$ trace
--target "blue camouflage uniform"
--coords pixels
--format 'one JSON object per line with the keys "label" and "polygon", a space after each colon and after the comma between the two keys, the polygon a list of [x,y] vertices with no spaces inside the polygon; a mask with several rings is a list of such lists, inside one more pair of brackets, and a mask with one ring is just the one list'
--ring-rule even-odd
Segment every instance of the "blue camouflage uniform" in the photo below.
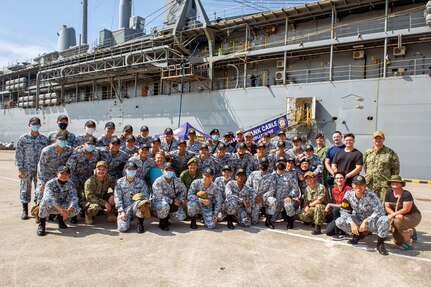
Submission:
{"label": "blue camouflage uniform", "polygon": [[278,168],[276,168],[277,160],[281,157],[283,157],[287,163],[287,160],[290,158],[288,154],[284,152],[282,155],[278,155],[278,153],[276,152],[273,154],[271,154],[267,157],[270,164],[269,167],[271,169],[274,171]]}
{"label": "blue camouflage uniform", "polygon": [[[97,137],[96,146],[99,147],[109,147],[111,140],[112,139],[108,138],[104,133],[103,135],[98,138]],[[116,136],[111,136],[114,137]]]}
{"label": "blue camouflage uniform", "polygon": [[36,189],[37,184],[37,167],[43,148],[48,145],[48,139],[44,136],[40,134],[35,137],[30,134],[32,133],[28,133],[21,136],[18,141],[16,147],[15,160],[15,164],[19,170],[24,170],[24,178],[20,180],[20,199],[21,203],[29,203],[31,199],[31,193],[32,181]]}
{"label": "blue camouflage uniform", "polygon": [[[276,199],[274,196],[275,191],[274,184],[274,180],[273,175],[268,171],[265,175],[259,170],[257,171],[253,171],[248,178],[246,184],[249,188],[253,190],[253,198],[251,208],[251,220],[252,224],[257,224],[259,221],[259,212],[262,207],[266,207],[266,211],[267,215],[274,215],[276,208]],[[256,203],[255,199],[258,195],[262,195],[263,199],[262,203]]]}
{"label": "blue camouflage uniform", "polygon": [[[272,156],[268,156],[267,159],[269,164],[268,168],[268,172],[271,173],[273,172],[276,164],[276,157]],[[253,171],[259,171],[259,167],[260,159],[263,157],[259,158],[257,154],[254,154],[252,159],[253,165]]]}
{"label": "blue camouflage uniform", "polygon": [[138,153],[139,149],[139,147],[135,146],[133,148],[129,148],[124,145],[125,146],[121,146],[120,150],[124,152],[128,155],[128,159],[129,158],[133,156]]}
{"label": "blue camouflage uniform", "polygon": [[225,207],[226,199],[226,193],[225,191],[227,183],[233,180],[232,178],[226,179],[222,176],[215,178],[214,183],[219,189],[220,189],[223,200],[222,206],[221,209],[221,218],[219,213],[219,216],[218,214],[219,220],[219,221],[223,219],[226,215],[226,205]]}
{"label": "blue camouflage uniform", "polygon": [[350,206],[348,209],[341,208],[340,213],[340,217],[336,219],[336,226],[348,234],[352,235],[350,223],[355,222],[359,227],[363,221],[367,221],[368,223],[366,230],[372,232],[377,232],[377,235],[382,238],[386,238],[388,234],[390,223],[389,218],[385,215],[385,211],[377,196],[373,191],[366,189],[360,199],[356,198],[354,190],[350,190],[345,193],[343,201],[346,200]]}
{"label": "blue camouflage uniform", "polygon": [[189,141],[187,141],[187,146],[186,150],[191,153],[195,155],[198,155],[199,153],[199,151],[202,145],[200,142],[196,141],[192,144],[189,143]]}
{"label": "blue camouflage uniform", "polygon": [[74,144],[75,147],[79,146],[84,145],[84,144],[89,138],[93,138],[94,142],[97,143],[97,138],[95,136],[91,135],[90,137],[86,137],[86,135],[80,135],[76,137]]}
{"label": "blue camouflage uniform", "polygon": [[231,164],[232,163],[231,169],[232,167],[233,174],[235,174],[238,169],[244,169],[244,172],[245,170],[247,176],[249,176],[253,170],[253,163],[252,156],[246,153],[242,158],[238,153],[234,153],[231,158],[232,158]]}
{"label": "blue camouflage uniform", "polygon": [[217,166],[217,164],[214,156],[213,155],[209,155],[206,159],[202,159],[198,154],[195,158],[197,159],[198,163],[198,167],[200,170],[204,170],[210,168],[214,171],[216,170]]}
{"label": "blue camouflage uniform", "polygon": [[[68,146],[73,147],[77,146],[75,144],[76,137],[75,134],[74,134],[70,132],[65,132],[67,135]],[[48,136],[48,140],[49,144],[51,144],[55,143],[56,139],[56,134],[57,136],[58,131],[53,131],[55,132],[51,132]]]}
{"label": "blue camouflage uniform", "polygon": [[[251,205],[253,198],[253,191],[245,183],[242,189],[240,189],[236,181],[230,181],[226,186],[225,193],[226,191],[226,202],[225,202],[227,214],[235,216],[241,226],[249,227],[251,224]],[[247,204],[247,208],[243,203],[243,199]]]}
{"label": "blue camouflage uniform", "polygon": [[125,152],[121,150],[119,150],[116,154],[112,154],[112,153],[109,149],[102,152],[101,157],[108,165],[108,171],[109,173],[112,177],[115,183],[119,178],[123,177],[123,170],[124,166],[128,160],[129,158],[128,154]]}
{"label": "blue camouflage uniform", "polygon": [[175,138],[173,138],[171,143],[167,143],[165,138],[161,138],[161,144],[160,149],[166,152],[170,152],[176,150],[177,150],[178,145],[179,141]]}
{"label": "blue camouflage uniform", "polygon": [[181,172],[188,169],[187,164],[187,163],[190,159],[194,157],[194,154],[191,153],[186,150],[185,154],[182,156],[180,155],[178,150],[173,151],[169,152],[170,158],[171,156],[171,161],[173,164],[174,170],[177,176],[178,176],[182,173]]}
{"label": "blue camouflage uniform", "polygon": [[57,145],[54,143],[42,149],[41,155],[37,167],[37,175],[38,181],[35,198],[36,202],[39,203],[43,196],[43,192],[41,189],[42,184],[46,184],[49,180],[56,178],[57,169],[62,166],[65,166],[69,158],[73,152],[73,148],[69,146],[64,147],[62,154],[57,150]]}
{"label": "blue camouflage uniform", "polygon": [[143,144],[147,144],[148,146],[152,146],[151,145],[153,138],[150,136],[145,137],[145,138],[140,134],[136,136],[136,142],[137,146],[141,147]]}
{"label": "blue camouflage uniform", "polygon": [[[145,160],[141,160],[139,155],[137,156],[132,157],[127,161],[129,162],[133,162],[136,164],[137,168],[136,177],[140,177],[139,178],[144,180],[149,170],[153,167],[155,167],[155,164],[152,158],[149,155]],[[123,172],[124,176],[126,174],[126,170],[124,170]]]}
{"label": "blue camouflage uniform", "polygon": [[[204,188],[204,179],[198,179],[193,181],[188,192],[187,200],[188,198],[187,208],[189,217],[194,217],[199,214],[202,214],[205,226],[211,229],[216,227],[216,222],[214,222],[214,216],[217,216],[218,220],[222,220],[219,216],[221,212],[221,208],[223,203],[223,199],[221,190],[212,181],[208,188]],[[202,202],[202,198],[198,198],[197,194],[199,191],[203,191],[207,192],[207,197],[211,202],[209,206],[205,206]]]}
{"label": "blue camouflage uniform", "polygon": [[81,209],[79,206],[77,193],[74,185],[72,181],[68,180],[65,184],[60,184],[57,178],[53,178],[47,182],[45,188],[43,196],[41,200],[38,214],[40,218],[47,218],[51,214],[60,214],[54,206],[59,205],[63,208],[72,208],[69,217],[73,217],[79,214]]}
{"label": "blue camouflage uniform", "polygon": [[[287,215],[291,217],[298,213],[299,205],[298,199],[299,200],[301,195],[297,180],[294,173],[285,171],[281,174],[273,173],[273,179],[275,187],[276,210],[272,218],[272,222],[276,221],[280,215],[284,207]],[[288,197],[292,198],[292,202],[286,203],[284,200]]]}
{"label": "blue camouflage uniform", "polygon": [[174,201],[176,197],[181,201],[186,200],[186,188],[183,182],[179,178],[173,177],[170,182],[167,182],[165,176],[161,176],[156,179],[152,186],[153,194],[154,197],[151,203],[152,208],[157,214],[157,218],[163,219],[170,215],[171,220],[177,221],[181,221],[185,219],[186,215],[181,205],[176,212],[170,212],[170,206]]}
{"label": "blue camouflage uniform", "polygon": [[[118,211],[117,224],[117,229],[121,232],[125,232],[130,229],[130,223],[131,219],[135,216],[140,218],[144,218],[144,216],[141,212],[138,206],[141,202],[141,200],[132,201],[133,195],[140,193],[144,196],[144,200],[149,200],[149,191],[147,185],[144,180],[139,178],[135,177],[133,181],[129,182],[126,176],[119,179],[115,185],[114,196],[115,205]],[[126,220],[122,220],[120,217],[123,210],[126,215]]]}
{"label": "blue camouflage uniform", "polygon": [[315,176],[317,183],[323,184],[323,165],[321,160],[320,157],[315,154],[314,154],[311,156],[305,158],[309,159],[310,163],[310,171],[312,171]]}
{"label": "blue camouflage uniform", "polygon": [[221,176],[221,174],[223,166],[227,165],[231,167],[232,167],[232,157],[230,154],[226,153],[221,160],[216,154],[214,157],[216,165],[215,164],[214,175],[215,179],[216,177]]}

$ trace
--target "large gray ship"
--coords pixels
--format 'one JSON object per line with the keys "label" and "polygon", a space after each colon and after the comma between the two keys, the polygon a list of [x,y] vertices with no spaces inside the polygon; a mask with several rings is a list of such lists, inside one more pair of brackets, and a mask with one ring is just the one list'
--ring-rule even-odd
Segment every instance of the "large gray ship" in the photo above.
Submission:
{"label": "large gray ship", "polygon": [[120,0],[120,13],[118,31],[102,30],[97,45],[90,49],[87,43],[87,0],[82,1],[83,30],[77,45],[74,28],[63,26],[59,32],[58,50],[38,57],[31,63],[21,63],[3,69],[0,75],[1,112],[0,141],[15,141],[26,131],[28,119],[32,116],[39,116],[43,121],[42,132],[55,131],[57,115],[66,114],[71,119],[70,130],[81,135],[86,119],[96,120],[100,134],[106,121],[115,121],[118,130],[128,123],[137,129],[144,124],[149,126],[152,134],[160,133],[167,127],[176,127],[186,122],[205,132],[215,128],[225,131],[251,127],[287,113],[289,135],[298,134],[313,142],[315,132],[324,132],[329,140],[334,130],[356,133],[356,146],[363,152],[372,145],[371,136],[375,130],[383,130],[387,136],[385,144],[398,152],[402,164],[401,173],[404,177],[430,179],[431,150],[427,148],[431,135],[431,2],[420,0],[336,0],[324,1],[234,17],[209,19],[200,0],[166,0],[163,7],[165,12],[163,25],[150,28],[145,26],[145,19],[131,15],[131,0]]}

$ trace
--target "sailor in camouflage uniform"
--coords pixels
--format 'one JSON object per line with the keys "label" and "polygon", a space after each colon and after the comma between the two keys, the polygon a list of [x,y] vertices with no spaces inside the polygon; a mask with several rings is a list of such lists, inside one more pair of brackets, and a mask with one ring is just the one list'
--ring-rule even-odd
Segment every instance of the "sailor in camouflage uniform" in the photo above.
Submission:
{"label": "sailor in camouflage uniform", "polygon": [[28,204],[31,198],[32,181],[36,190],[37,184],[37,165],[43,148],[48,145],[48,139],[39,133],[39,130],[41,126],[40,118],[34,117],[29,120],[28,126],[30,127],[30,132],[21,136],[17,142],[15,156],[15,164],[18,169],[18,176],[20,179],[20,200],[22,204],[22,212],[21,219],[25,220],[28,219]]}
{"label": "sailor in camouflage uniform", "polygon": [[271,141],[271,137],[269,133],[267,132],[265,132],[259,142],[265,144],[266,150],[266,155],[268,159],[268,155],[272,152],[271,151],[276,149],[276,147]]}
{"label": "sailor in camouflage uniform", "polygon": [[137,144],[139,147],[145,144],[150,147],[153,139],[150,135],[149,137],[149,130],[148,126],[144,125],[140,128],[140,134],[136,136],[136,140]]}
{"label": "sailor in camouflage uniform", "polygon": [[209,153],[211,154],[215,154],[222,143],[220,140],[220,133],[218,129],[213,129],[210,133],[211,139],[207,140],[207,142],[206,143],[209,149]]}
{"label": "sailor in camouflage uniform", "polygon": [[269,163],[268,172],[271,173],[273,172],[275,164],[275,159],[273,156],[267,155],[266,149],[266,145],[263,143],[259,143],[257,146],[257,150],[256,154],[253,155],[253,169],[254,171],[258,171],[260,170],[259,166],[261,159],[265,157]]}
{"label": "sailor in camouflage uniform", "polygon": [[104,147],[107,149],[109,149],[109,144],[110,146],[111,141],[114,137],[113,135],[115,131],[115,124],[112,122],[108,122],[105,124],[104,133],[104,134],[97,139],[97,147]]}
{"label": "sailor in camouflage uniform", "polygon": [[286,160],[291,157],[285,152],[285,146],[286,146],[285,142],[281,141],[279,141],[276,143],[276,147],[273,153],[267,156],[271,164],[271,167],[269,167],[273,170],[274,170],[278,169],[276,168],[277,160],[281,157],[282,157]]}
{"label": "sailor in camouflage uniform", "polygon": [[96,165],[95,175],[86,180],[84,187],[84,193],[82,205],[85,213],[85,224],[93,225],[93,218],[100,212],[105,211],[107,216],[107,221],[115,221],[116,217],[114,213],[114,208],[115,204],[114,199],[114,193],[115,183],[112,178],[108,173],[108,164],[104,161],[99,161]]}
{"label": "sailor in camouflage uniform", "polygon": [[[127,162],[134,162],[138,168],[137,167],[137,172],[136,177],[145,180],[145,177],[150,169],[155,166],[155,164],[153,160],[149,155],[149,146],[145,144],[144,144],[139,148],[138,153],[138,155],[130,158]],[[124,174],[125,176],[125,172],[124,170]]]}
{"label": "sailor in camouflage uniform", "polygon": [[109,173],[113,179],[114,183],[120,178],[123,177],[123,169],[125,165],[129,158],[127,153],[120,149],[121,145],[120,139],[116,137],[113,137],[109,146],[109,149],[102,152],[101,159],[107,162],[109,169]]}
{"label": "sailor in camouflage uniform", "polygon": [[221,209],[221,214],[218,215],[218,219],[219,221],[223,220],[226,216],[226,204],[225,206],[226,200],[226,191],[225,193],[227,183],[234,180],[232,177],[232,170],[230,166],[225,164],[222,168],[222,175],[216,178],[215,177],[214,183],[219,189],[221,192],[223,199],[223,201]]}
{"label": "sailor in camouflage uniform", "polygon": [[226,132],[223,137],[223,141],[226,147],[227,151],[225,151],[229,154],[231,154],[235,153],[236,149],[235,148],[235,143],[232,142],[233,137],[233,133],[229,132]]}
{"label": "sailor in camouflage uniform", "polygon": [[215,158],[212,154],[209,153],[209,149],[207,145],[203,144],[200,149],[199,153],[200,154],[195,157],[196,158],[198,163],[198,167],[200,170],[204,170],[208,168],[211,168],[212,170],[216,170],[216,166],[217,166]]}
{"label": "sailor in camouflage uniform", "polygon": [[384,145],[385,136],[382,131],[376,131],[373,135],[374,146],[366,151],[363,155],[364,169],[368,188],[377,194],[383,205],[386,193],[389,188],[388,181],[393,175],[399,175],[400,169],[400,163],[398,155],[391,149]]}
{"label": "sailor in camouflage uniform", "polygon": [[76,138],[74,146],[80,146],[84,144],[88,139],[93,138],[95,143],[97,143],[97,138],[93,136],[94,131],[95,133],[96,128],[96,124],[94,121],[90,120],[88,120],[85,124],[84,129],[85,133],[84,135],[80,135]]}
{"label": "sailor in camouflage uniform", "polygon": [[377,232],[378,240],[376,248],[381,255],[389,255],[384,245],[384,241],[388,234],[390,223],[389,218],[385,215],[385,211],[376,194],[370,190],[366,188],[366,181],[364,177],[360,175],[356,175],[353,179],[352,183],[353,189],[346,192],[343,201],[342,200],[340,217],[336,221],[336,226],[348,234],[353,235],[353,238],[348,243],[353,244],[357,244],[361,239],[365,237],[364,232],[366,231]]}
{"label": "sailor in camouflage uniform", "polygon": [[195,155],[197,155],[198,154],[201,147],[201,143],[200,142],[196,140],[196,132],[194,129],[190,129],[187,133],[188,138],[187,143],[187,151]]}
{"label": "sailor in camouflage uniform", "polygon": [[37,231],[37,236],[44,236],[45,234],[46,218],[51,214],[58,214],[58,225],[60,229],[68,228],[64,221],[71,217],[76,216],[81,210],[78,203],[78,197],[73,182],[69,180],[70,170],[67,166],[62,166],[57,169],[57,176],[46,183],[45,190],[40,205],[38,215],[40,219]]}
{"label": "sailor in camouflage uniform", "polygon": [[273,144],[276,148],[278,142],[280,141],[284,143],[284,147],[285,151],[286,152],[293,147],[292,143],[287,139],[286,134],[284,131],[280,130],[277,134],[277,138],[273,139]]}
{"label": "sailor in camouflage uniform", "polygon": [[236,145],[237,151],[237,152],[232,155],[232,168],[234,175],[238,169],[242,169],[246,172],[246,176],[249,176],[253,170],[253,164],[252,155],[248,154],[247,152],[247,148],[245,143],[240,143]]}
{"label": "sailor in camouflage uniform", "polygon": [[273,175],[269,171],[269,163],[268,158],[264,157],[260,159],[259,168],[260,170],[252,172],[247,180],[246,185],[253,190],[253,199],[251,207],[252,214],[251,215],[251,224],[257,224],[259,221],[259,213],[262,207],[266,207],[266,217],[265,226],[275,229],[271,221],[271,217],[274,215],[276,207],[276,199],[273,194],[275,193]]}
{"label": "sailor in camouflage uniform", "polygon": [[173,135],[173,130],[170,128],[166,128],[164,132],[165,136],[165,137],[161,139],[161,149],[168,153],[172,151],[176,150],[179,142],[178,141]]}
{"label": "sailor in camouflage uniform", "polygon": [[248,227],[251,225],[251,206],[253,198],[253,190],[249,188],[246,184],[246,171],[240,168],[236,172],[235,181],[231,181],[227,183],[225,191],[226,193],[226,203],[225,201],[227,216],[228,228],[234,229],[233,221],[235,216],[241,226]]}
{"label": "sailor in camouflage uniform", "polygon": [[137,233],[144,233],[144,218],[150,218],[150,204],[149,199],[150,197],[148,187],[144,180],[137,177],[136,176],[137,165],[133,162],[128,162],[126,166],[126,175],[118,180],[115,187],[114,196],[115,205],[118,211],[117,223],[117,227],[120,232],[127,232],[130,228],[130,222],[133,217],[137,217]]}
{"label": "sailor in camouflage uniform", "polygon": [[230,154],[226,153],[227,149],[226,150],[226,146],[224,143],[220,142],[215,156],[214,156],[216,164],[214,173],[215,172],[214,176],[217,177],[221,175],[221,170],[223,166],[227,165],[231,166],[232,164],[232,158]]}
{"label": "sailor in camouflage uniform", "polygon": [[188,201],[187,206],[188,215],[191,217],[191,222],[190,227],[193,229],[197,229],[196,218],[197,214],[202,214],[205,226],[211,229],[215,228],[217,221],[222,219],[218,217],[221,212],[221,208],[223,203],[223,199],[221,191],[213,181],[214,173],[212,169],[208,168],[203,171],[203,179],[197,179],[192,183],[187,196]]}
{"label": "sailor in camouflage uniform", "polygon": [[318,183],[323,184],[323,165],[321,159],[315,154],[314,153],[314,149],[312,145],[306,145],[306,146],[304,150],[305,158],[307,158],[310,162],[310,171],[312,171],[313,172]]}
{"label": "sailor in camouflage uniform", "polygon": [[321,226],[323,225],[326,213],[325,210],[325,197],[327,193],[326,189],[323,184],[318,183],[314,173],[309,171],[304,174],[304,176],[307,186],[303,198],[303,207],[302,211],[299,216],[300,220],[306,223],[312,223],[315,225],[312,234],[315,235],[321,234]]}
{"label": "sailor in camouflage uniform", "polygon": [[69,158],[73,152],[73,148],[68,145],[68,141],[67,139],[70,134],[64,133],[59,133],[56,135],[56,139],[55,143],[43,148],[40,157],[37,167],[37,185],[35,197],[36,197],[36,203],[39,203],[42,198],[46,183],[50,180],[56,177],[57,169],[62,166],[65,166]]}
{"label": "sailor in camouflage uniform", "polygon": [[124,148],[126,145],[126,138],[129,136],[133,135],[133,127],[130,125],[129,125],[124,126],[122,133],[117,137],[120,139],[121,143],[121,148]]}
{"label": "sailor in camouflage uniform", "polygon": [[177,222],[182,221],[187,217],[182,206],[187,203],[186,196],[187,191],[185,186],[179,178],[175,177],[175,174],[172,163],[168,162],[164,166],[163,176],[156,179],[152,186],[153,193],[152,208],[156,213],[159,220],[159,228],[165,231],[169,231],[169,218]]}
{"label": "sailor in camouflage uniform", "polygon": [[302,148],[302,146],[303,142],[301,137],[299,136],[294,136],[292,139],[293,147],[289,149],[286,153],[288,154],[288,156],[293,158],[297,161],[302,160],[300,159],[304,157],[304,151]]}
{"label": "sailor in camouflage uniform", "polygon": [[[286,213],[287,228],[292,229],[294,224],[294,220],[293,216],[297,213],[300,203],[300,192],[295,174],[286,170],[286,161],[284,157],[280,157],[276,163],[276,169],[273,174],[273,178],[275,191],[276,205],[276,210],[272,218],[272,222],[275,222],[279,217],[283,210],[284,209]],[[294,160],[290,157],[287,162],[291,162]]]}
{"label": "sailor in camouflage uniform", "polygon": [[56,135],[59,133],[65,133],[67,134],[67,138],[68,144],[70,147],[75,147],[75,142],[76,138],[75,134],[71,133],[67,129],[69,122],[69,118],[65,115],[61,115],[57,118],[58,130],[50,133],[48,137],[49,144],[53,144],[56,140]]}
{"label": "sailor in camouflage uniform", "polygon": [[138,153],[139,148],[136,145],[136,140],[134,136],[133,135],[129,135],[125,137],[125,144],[121,148],[122,151],[126,152],[129,158],[133,156],[137,153]]}
{"label": "sailor in camouflage uniform", "polygon": [[194,154],[191,153],[187,151],[187,146],[186,141],[182,140],[181,139],[178,143],[177,150],[172,151],[168,153],[170,160],[173,164],[176,175],[179,176],[185,170],[187,170],[187,164],[190,159],[194,157]]}

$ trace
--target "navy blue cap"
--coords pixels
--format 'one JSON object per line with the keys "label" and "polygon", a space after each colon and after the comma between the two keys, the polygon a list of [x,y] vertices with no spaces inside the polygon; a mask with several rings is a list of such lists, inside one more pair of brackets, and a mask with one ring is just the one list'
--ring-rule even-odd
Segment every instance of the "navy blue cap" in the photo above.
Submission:
{"label": "navy blue cap", "polygon": [[266,145],[263,143],[259,143],[257,146],[257,148],[265,148],[266,150]]}
{"label": "navy blue cap", "polygon": [[123,131],[128,131],[133,132],[133,127],[130,125],[126,125],[125,127],[124,125]]}
{"label": "navy blue cap", "polygon": [[224,165],[222,169],[223,172],[225,170],[232,171],[231,167],[228,165]]}
{"label": "navy blue cap", "polygon": [[277,143],[277,147],[285,147],[285,142],[282,141],[278,141]]}
{"label": "navy blue cap", "polygon": [[117,137],[112,137],[110,143],[113,144],[121,144],[121,140]]}
{"label": "navy blue cap", "polygon": [[142,132],[145,131],[149,131],[149,130],[148,126],[144,125],[140,128],[141,133]]}
{"label": "navy blue cap", "polygon": [[161,142],[160,138],[154,137],[152,140],[153,144],[155,142],[161,143]]}
{"label": "navy blue cap", "polygon": [[96,141],[95,137],[89,137],[91,138],[86,138],[85,143],[93,145],[97,144],[96,143]]}
{"label": "navy blue cap", "polygon": [[164,130],[164,134],[173,134],[173,130],[171,128],[167,128]]}
{"label": "navy blue cap", "polygon": [[62,139],[67,140],[68,138],[68,133],[62,132],[60,132],[56,134],[56,139]]}
{"label": "navy blue cap", "polygon": [[246,148],[246,147],[245,143],[241,143],[237,145],[237,149],[242,148]]}
{"label": "navy blue cap", "polygon": [[146,144],[144,144],[140,146],[140,149],[144,149],[144,148],[149,150],[151,148]]}
{"label": "navy blue cap", "polygon": [[245,175],[246,174],[244,170],[244,169],[241,168],[236,171],[236,175],[242,174]]}
{"label": "navy blue cap", "polygon": [[137,169],[137,165],[132,161],[128,161],[125,166],[126,169]]}
{"label": "navy blue cap", "polygon": [[96,123],[92,120],[88,120],[85,124],[85,127],[96,127]]}
{"label": "navy blue cap", "polygon": [[66,115],[62,114],[63,115],[58,116],[57,121],[66,120],[68,121],[69,119]]}
{"label": "navy blue cap", "polygon": [[134,141],[132,142],[136,141],[135,137],[132,135],[128,135],[127,137],[126,135],[125,141],[127,142],[130,141]]}
{"label": "navy blue cap", "polygon": [[173,164],[171,162],[166,162],[164,165],[164,169],[167,170],[165,169],[170,169],[174,170]]}
{"label": "navy blue cap", "polygon": [[32,124],[36,124],[40,125],[41,124],[41,120],[37,117],[34,117],[30,118],[29,122],[30,126]]}
{"label": "navy blue cap", "polygon": [[105,124],[105,128],[109,128],[107,129],[114,128],[115,130],[115,124],[112,122],[108,122]]}
{"label": "navy blue cap", "polygon": [[201,173],[204,175],[214,175],[214,173],[213,169],[209,168],[207,168]]}
{"label": "navy blue cap", "polygon": [[260,163],[269,163],[268,159],[266,157],[262,157],[259,162]]}
{"label": "navy blue cap", "polygon": [[64,172],[69,174],[71,173],[69,167],[65,166],[61,166],[57,168],[57,174],[58,172],[62,173]]}
{"label": "navy blue cap", "polygon": [[210,135],[216,134],[220,134],[218,129],[213,129],[212,131],[211,129]]}
{"label": "navy blue cap", "polygon": [[305,151],[309,150],[313,150],[314,152],[314,149],[312,145],[306,145],[305,150],[304,148]]}

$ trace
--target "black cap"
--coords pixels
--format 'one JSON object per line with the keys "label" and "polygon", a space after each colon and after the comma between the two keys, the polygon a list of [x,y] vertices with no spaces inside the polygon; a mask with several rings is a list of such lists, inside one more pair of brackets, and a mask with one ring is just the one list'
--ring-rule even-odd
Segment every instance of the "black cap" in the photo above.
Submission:
{"label": "black cap", "polygon": [[212,131],[211,129],[210,135],[216,134],[220,134],[219,130],[217,129],[213,129]]}
{"label": "black cap", "polygon": [[140,146],[140,149],[148,149],[149,151],[150,147],[146,144],[144,144]]}
{"label": "black cap", "polygon": [[63,115],[58,116],[57,121],[66,120],[68,121],[69,119],[66,115],[62,114]]}
{"label": "black cap", "polygon": [[193,134],[191,135],[196,135],[196,131],[193,129],[189,129],[187,133],[188,135]]}
{"label": "black cap", "polygon": [[282,141],[278,141],[277,143],[277,147],[285,147],[285,142]]}
{"label": "black cap", "polygon": [[130,125],[126,125],[125,127],[124,125],[123,131],[128,131],[133,132],[133,127]]}
{"label": "black cap", "polygon": [[62,173],[64,172],[69,174],[71,173],[69,167],[65,166],[61,166],[57,168],[57,174],[58,172]]}
{"label": "black cap", "polygon": [[263,136],[261,137],[270,137],[270,134],[267,132],[263,133]]}
{"label": "black cap", "polygon": [[134,136],[133,135],[130,135],[126,136],[125,140],[126,142],[131,141],[135,142],[134,141],[136,140]]}
{"label": "black cap", "polygon": [[165,169],[170,169],[174,170],[173,164],[171,162],[166,162],[164,165],[164,169],[167,170]]}
{"label": "black cap", "polygon": [[324,137],[324,134],[322,133],[318,133],[315,135],[315,139],[317,139],[321,137],[325,138]]}
{"label": "black cap", "polygon": [[228,134],[228,135],[233,137],[234,135],[235,134],[231,131],[230,131],[226,133]]}
{"label": "black cap", "polygon": [[142,132],[145,131],[149,131],[149,130],[148,126],[144,125],[140,128],[141,133]]}
{"label": "black cap", "polygon": [[223,137],[230,137],[230,134],[228,132],[224,134]]}
{"label": "black cap", "polygon": [[109,128],[107,129],[114,128],[115,130],[115,124],[112,122],[108,122],[105,124],[105,128]]}
{"label": "black cap", "polygon": [[85,143],[93,145],[97,144],[96,143],[96,141],[95,137],[89,137],[91,138],[86,138]]}
{"label": "black cap", "polygon": [[201,149],[207,149],[208,150],[209,149],[207,145],[206,144],[202,144],[200,148]]}
{"label": "black cap", "polygon": [[56,139],[62,139],[67,140],[68,138],[68,133],[62,132],[60,132],[56,134]]}
{"label": "black cap", "polygon": [[152,140],[153,144],[155,142],[161,143],[161,142],[160,138],[154,137]]}
{"label": "black cap", "polygon": [[304,157],[302,159],[301,157],[300,163],[306,162],[310,163],[310,160],[308,158]]}
{"label": "black cap", "polygon": [[173,130],[171,128],[167,128],[164,130],[164,134],[173,134]]}
{"label": "black cap", "polygon": [[244,169],[241,168],[236,171],[236,175],[243,174],[245,175],[246,174],[244,170]]}
{"label": "black cap", "polygon": [[232,171],[231,167],[228,165],[224,165],[222,169],[222,171],[227,170]]}
{"label": "black cap", "polygon": [[92,120],[88,120],[85,124],[85,127],[96,127],[96,123]]}
{"label": "black cap", "polygon": [[187,145],[187,142],[184,140],[179,140],[178,145],[185,144],[183,145]]}
{"label": "black cap", "polygon": [[214,175],[214,171],[210,168],[206,168],[202,173],[204,175]]}
{"label": "black cap", "polygon": [[299,141],[301,141],[302,143],[302,141],[301,137],[297,136],[294,136],[292,140],[292,142]]}
{"label": "black cap", "polygon": [[314,149],[312,145],[306,145],[305,150],[304,148],[305,151],[309,150],[313,150],[314,152]]}
{"label": "black cap", "polygon": [[242,148],[246,148],[246,144],[245,143],[241,143],[237,145],[237,149]]}
{"label": "black cap", "polygon": [[260,163],[269,163],[268,159],[266,157],[262,157],[259,162]]}
{"label": "black cap", "polygon": [[286,161],[285,157],[278,157],[277,160],[277,162],[281,161],[286,162]]}
{"label": "black cap", "polygon": [[365,177],[364,177],[361,175],[357,175],[353,178],[352,183],[356,184],[359,183],[367,184],[366,183]]}
{"label": "black cap", "polygon": [[226,145],[224,143],[220,142],[218,146],[218,149],[226,149]]}
{"label": "black cap", "polygon": [[278,137],[280,135],[285,135],[285,132],[281,130],[277,133]]}
{"label": "black cap", "polygon": [[32,124],[36,124],[40,125],[41,123],[40,119],[37,117],[34,117],[30,118],[29,122],[30,126]]}
{"label": "black cap", "polygon": [[266,145],[263,143],[259,143],[257,146],[257,148],[265,148],[266,150]]}
{"label": "black cap", "polygon": [[288,157],[286,160],[286,162],[291,162],[289,161],[295,162],[295,159],[292,157]]}
{"label": "black cap", "polygon": [[126,169],[137,169],[137,165],[132,161],[128,161],[125,166]]}
{"label": "black cap", "polygon": [[121,144],[121,140],[117,137],[112,137],[110,143],[113,144]]}

